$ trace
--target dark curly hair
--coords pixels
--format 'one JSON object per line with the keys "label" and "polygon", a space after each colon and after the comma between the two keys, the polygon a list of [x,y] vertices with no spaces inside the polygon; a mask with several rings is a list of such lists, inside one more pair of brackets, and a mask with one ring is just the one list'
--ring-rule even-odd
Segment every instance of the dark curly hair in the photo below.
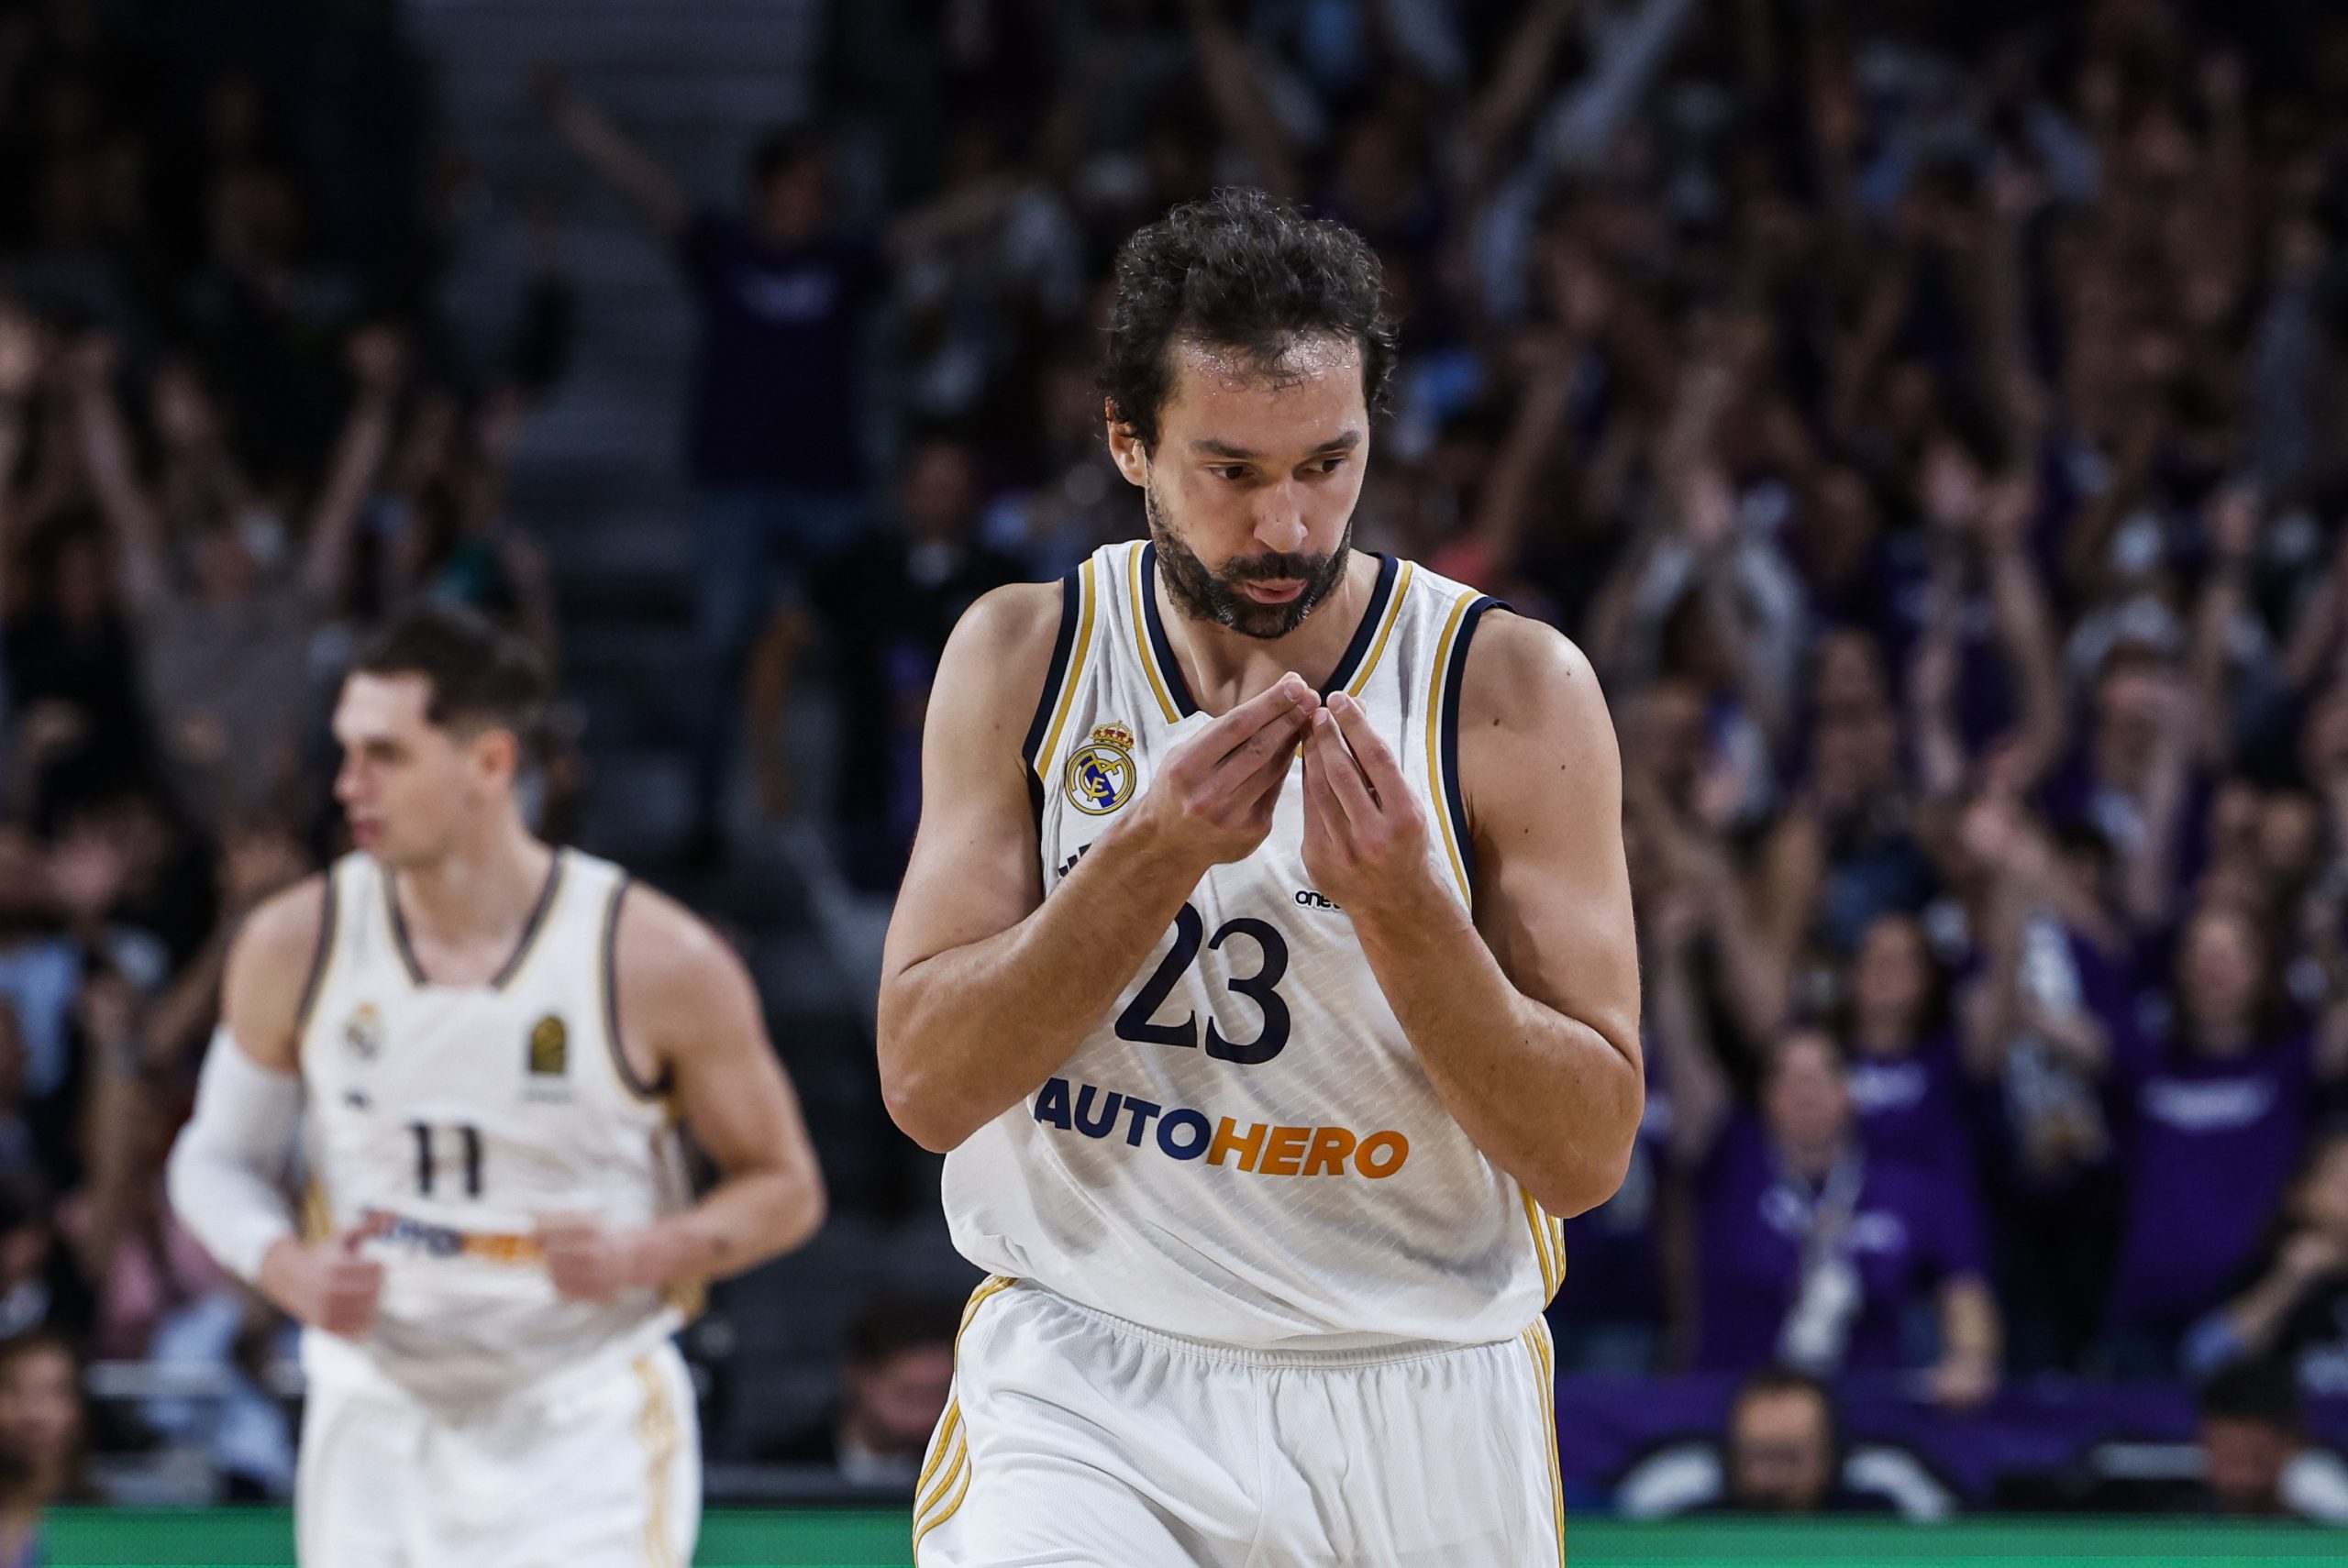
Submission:
{"label": "dark curly hair", "polygon": [[1132,236],[1120,253],[1102,389],[1116,415],[1149,450],[1157,444],[1159,414],[1174,383],[1168,348],[1179,338],[1236,352],[1268,370],[1299,337],[1349,337],[1359,345],[1365,401],[1373,416],[1383,407],[1396,355],[1394,325],[1385,313],[1382,274],[1378,259],[1361,237],[1335,221],[1308,216],[1294,204],[1255,189],[1232,188],[1180,206]]}

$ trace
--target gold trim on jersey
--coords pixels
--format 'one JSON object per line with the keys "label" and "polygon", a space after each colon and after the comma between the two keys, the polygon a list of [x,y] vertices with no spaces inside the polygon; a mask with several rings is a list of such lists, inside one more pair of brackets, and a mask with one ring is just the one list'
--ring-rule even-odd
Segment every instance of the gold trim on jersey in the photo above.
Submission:
{"label": "gold trim on jersey", "polygon": [[305,1184],[300,1211],[299,1237],[305,1243],[321,1242],[331,1238],[336,1233],[331,1202],[322,1179],[313,1175]]}
{"label": "gold trim on jersey", "polygon": [[1129,549],[1127,576],[1131,586],[1131,619],[1137,659],[1159,703],[1168,724],[1179,723],[1180,715],[1158,667],[1148,636],[1147,602],[1142,595],[1154,591],[1154,584],[1145,584],[1140,568],[1145,547],[1137,543]]}
{"label": "gold trim on jersey", "polygon": [[1440,748],[1444,690],[1453,646],[1465,613],[1479,596],[1472,591],[1461,594],[1454,605],[1439,640],[1433,658],[1428,700],[1421,714],[1426,734],[1431,808],[1462,897],[1472,903],[1472,890],[1451,824]]}
{"label": "gold trim on jersey", "polygon": [[1077,630],[1067,664],[1061,674],[1061,685],[1054,716],[1043,743],[1032,762],[1037,780],[1048,790],[1052,780],[1053,758],[1073,701],[1092,635],[1099,593],[1095,582],[1095,562],[1090,557],[1082,563],[1080,591],[1080,608]]}
{"label": "gold trim on jersey", "polygon": [[1391,633],[1401,618],[1401,610],[1415,570],[1414,563],[1406,561],[1401,564],[1401,574],[1392,590],[1383,620],[1367,657],[1346,689],[1348,695],[1357,698],[1366,689],[1372,673],[1379,663]]}
{"label": "gold trim on jersey", "polygon": [[670,1472],[681,1442],[681,1428],[670,1402],[669,1391],[658,1365],[649,1355],[635,1361],[633,1370],[645,1393],[645,1403],[635,1426],[635,1434],[645,1453],[648,1507],[643,1546],[648,1568],[680,1568],[669,1529]]}
{"label": "gold trim on jersey", "polygon": [[1554,1353],[1545,1320],[1538,1320],[1518,1337],[1529,1353],[1537,1383],[1543,1432],[1540,1441],[1550,1475],[1554,1526],[1560,1568],[1566,1567],[1566,1518],[1555,1409]]}
{"label": "gold trim on jersey", "polygon": [[[950,1401],[933,1440],[930,1454],[916,1481],[913,1546],[916,1556],[923,1538],[956,1513],[968,1493],[972,1471],[962,1415],[958,1399]],[[1017,1282],[1008,1276],[991,1276],[975,1289],[963,1312],[956,1337],[955,1348],[958,1358],[960,1342],[984,1303]]]}
{"label": "gold trim on jersey", "polygon": [[1533,1241],[1544,1284],[1544,1306],[1553,1299],[1562,1283],[1565,1273],[1561,1242],[1552,1221],[1530,1193],[1520,1187],[1520,1195]]}

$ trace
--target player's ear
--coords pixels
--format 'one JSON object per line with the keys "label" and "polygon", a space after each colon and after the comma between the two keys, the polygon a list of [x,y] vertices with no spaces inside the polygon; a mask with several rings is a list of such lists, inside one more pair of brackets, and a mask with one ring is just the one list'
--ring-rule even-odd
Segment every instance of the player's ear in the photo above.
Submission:
{"label": "player's ear", "polygon": [[473,739],[471,748],[475,767],[493,781],[509,782],[517,775],[521,759],[519,740],[512,730],[497,725],[484,727]]}
{"label": "player's ear", "polygon": [[1148,458],[1146,448],[1132,426],[1120,419],[1117,405],[1113,399],[1104,398],[1103,412],[1112,456],[1123,476],[1135,487],[1146,487]]}

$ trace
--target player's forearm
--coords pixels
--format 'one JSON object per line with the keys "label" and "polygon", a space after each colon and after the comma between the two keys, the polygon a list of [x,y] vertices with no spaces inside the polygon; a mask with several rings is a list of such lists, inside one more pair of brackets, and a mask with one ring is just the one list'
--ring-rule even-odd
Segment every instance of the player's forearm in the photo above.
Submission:
{"label": "player's forearm", "polygon": [[1105,834],[1041,904],[1019,923],[993,936],[920,960],[885,981],[880,999],[878,1036],[884,1099],[899,1127],[927,1149],[945,1153],[1046,1082],[1109,1010],[1164,934],[1201,875],[1130,819]]}
{"label": "player's forearm", "polygon": [[725,1278],[794,1250],[811,1238],[823,1223],[828,1202],[821,1177],[811,1163],[806,1169],[749,1170],[727,1176],[690,1209],[655,1222],[639,1237],[641,1283],[657,1287]]}
{"label": "player's forearm", "polygon": [[[1413,912],[1363,912],[1355,922],[1363,949],[1438,1097],[1474,1143],[1553,1215],[1571,1218],[1612,1196],[1625,1175],[1644,1104],[1644,1080],[1632,1049],[1598,1027],[1526,997],[1507,978],[1465,909],[1445,898]],[[1635,1036],[1634,1019],[1613,1023],[1626,1041]]]}

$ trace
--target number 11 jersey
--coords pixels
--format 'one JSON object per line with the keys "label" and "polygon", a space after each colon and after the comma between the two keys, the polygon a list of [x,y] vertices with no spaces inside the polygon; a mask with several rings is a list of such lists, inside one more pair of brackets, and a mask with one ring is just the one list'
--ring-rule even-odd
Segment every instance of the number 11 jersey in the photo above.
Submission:
{"label": "number 11 jersey", "polygon": [[327,924],[305,1010],[299,1051],[305,1092],[306,1230],[315,1234],[357,1234],[363,1253],[385,1264],[386,1281],[374,1328],[359,1342],[308,1332],[304,1359],[314,1375],[379,1373],[426,1399],[459,1401],[495,1397],[603,1353],[640,1355],[676,1330],[684,1302],[645,1289],[600,1304],[564,1300],[554,1287],[534,1233],[540,1214],[583,1211],[613,1230],[637,1227],[690,1198],[674,1119],[656,1086],[641,1085],[618,1047],[612,957],[626,874],[609,862],[559,849],[537,907],[504,970],[483,985],[429,983],[415,961],[386,872],[368,855],[349,855],[330,868]]}
{"label": "number 11 jersey", "polygon": [[[1555,1292],[1565,1270],[1560,1226],[1475,1146],[1436,1097],[1341,907],[1313,886],[1303,864],[1303,776],[1292,764],[1267,839],[1246,859],[1212,867],[1117,1000],[1044,1087],[977,1132],[946,1159],[944,1203],[956,1246],[981,1269],[1027,1279],[1082,1304],[1165,1332],[1249,1347],[1365,1348],[1402,1341],[1487,1343],[1521,1333]],[[1024,746],[1047,897],[1150,784],[1168,752],[1211,722],[1192,702],[1156,606],[1154,547],[1137,541],[1102,547],[1065,580],[1054,659]],[[1351,694],[1395,756],[1428,823],[1432,870],[1465,903],[1472,900],[1473,857],[1457,779],[1458,690],[1471,637],[1492,601],[1412,563],[1382,557],[1368,609],[1324,691]]]}

